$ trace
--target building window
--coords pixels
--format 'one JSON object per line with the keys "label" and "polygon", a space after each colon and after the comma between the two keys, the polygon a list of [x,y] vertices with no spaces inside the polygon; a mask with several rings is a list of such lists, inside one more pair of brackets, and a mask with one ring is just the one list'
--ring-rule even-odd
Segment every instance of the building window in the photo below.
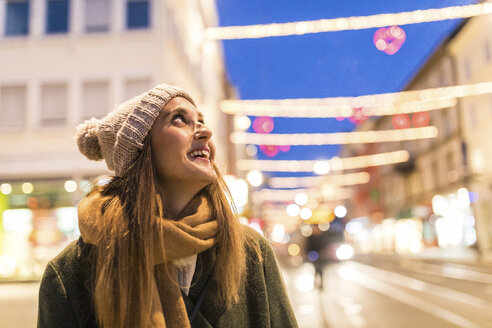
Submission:
{"label": "building window", "polygon": [[484,46],[484,50],[485,60],[488,64],[490,62],[492,58],[490,42],[489,41],[485,41]]}
{"label": "building window", "polygon": [[469,125],[470,129],[475,129],[477,126],[477,112],[475,107],[474,104],[470,104],[469,109]]}
{"label": "building window", "polygon": [[48,0],[46,8],[46,34],[66,33],[68,32],[69,24],[69,0]]}
{"label": "building window", "polygon": [[129,79],[125,81],[125,89],[124,93],[125,99],[129,99],[141,94],[145,92],[148,90],[152,87],[151,82],[151,80],[147,78],[137,78],[133,79]]}
{"label": "building window", "polygon": [[41,93],[42,93],[41,100],[41,109],[40,120],[41,126],[51,127],[56,126],[61,126],[65,124],[67,119],[66,115],[68,103],[67,90],[67,85],[64,83],[50,83],[42,86]]}
{"label": "building window", "polygon": [[489,105],[488,103],[490,115],[492,116],[492,95],[489,95]]}
{"label": "building window", "polygon": [[148,28],[150,25],[149,17],[150,9],[150,5],[149,0],[127,0],[126,12],[127,14],[127,29],[137,29]]}
{"label": "building window", "polygon": [[0,88],[0,128],[3,130],[17,129],[25,127],[26,117],[26,86],[4,86]]}
{"label": "building window", "polygon": [[9,0],[6,5],[5,35],[9,36],[13,36],[26,35],[29,33],[29,1]]}
{"label": "building window", "polygon": [[471,78],[471,73],[472,75],[471,68],[471,64],[469,60],[467,59],[466,58],[463,64],[464,74],[464,75],[467,80]]}
{"label": "building window", "polygon": [[106,81],[91,81],[83,83],[83,103],[81,116],[82,120],[86,120],[93,117],[100,118],[107,114],[109,111],[109,83]]}
{"label": "building window", "polygon": [[441,122],[442,130],[444,130],[444,135],[445,137],[449,137],[452,135],[453,131],[453,125],[452,118],[450,114],[450,110],[452,110],[448,108],[443,110],[441,116]]}
{"label": "building window", "polygon": [[437,160],[431,164],[433,177],[434,183],[434,189],[437,189],[440,185],[439,170]]}
{"label": "building window", "polygon": [[445,70],[440,70],[439,75],[439,86],[446,86],[447,84],[447,77],[445,72],[443,71]]}
{"label": "building window", "polygon": [[453,151],[449,151],[447,155],[446,154],[446,158],[448,169],[447,175],[448,177],[448,181],[452,183],[457,181],[458,179],[458,174],[456,170],[455,159],[456,161],[455,155]]}
{"label": "building window", "polygon": [[110,22],[110,14],[111,8],[109,0],[86,0],[85,5],[85,22],[86,32],[105,32],[109,30]]}

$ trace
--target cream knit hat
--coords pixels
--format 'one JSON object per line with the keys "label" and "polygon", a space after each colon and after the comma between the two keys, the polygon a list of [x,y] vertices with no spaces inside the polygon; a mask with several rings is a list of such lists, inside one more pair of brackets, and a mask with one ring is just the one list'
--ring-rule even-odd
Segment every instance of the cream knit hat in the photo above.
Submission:
{"label": "cream knit hat", "polygon": [[97,161],[103,159],[105,160],[108,168],[115,171],[116,176],[122,177],[134,162],[143,146],[144,141],[161,110],[173,97],[182,96],[194,104],[193,100],[186,91],[180,88],[164,84],[160,84],[150,90],[119,105],[115,109],[102,119],[92,118],[79,125],[76,130],[76,138],[78,147],[81,153],[89,159]]}

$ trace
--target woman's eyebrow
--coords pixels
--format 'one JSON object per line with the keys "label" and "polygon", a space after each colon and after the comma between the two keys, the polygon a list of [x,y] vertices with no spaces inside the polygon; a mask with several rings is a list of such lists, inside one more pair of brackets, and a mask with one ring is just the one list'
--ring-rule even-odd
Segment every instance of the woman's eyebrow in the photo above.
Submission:
{"label": "woman's eyebrow", "polygon": [[176,113],[183,114],[187,114],[187,110],[183,108],[179,107],[175,108],[174,108],[167,113],[166,116],[166,117],[171,115],[174,114],[178,114]]}
{"label": "woman's eyebrow", "polygon": [[[187,115],[189,112],[190,111],[186,109],[181,107],[176,107],[178,108],[174,108],[168,112],[165,116],[166,117],[170,115],[176,114],[180,114]],[[197,115],[199,120],[204,120],[204,116],[202,112],[198,112],[198,114]]]}

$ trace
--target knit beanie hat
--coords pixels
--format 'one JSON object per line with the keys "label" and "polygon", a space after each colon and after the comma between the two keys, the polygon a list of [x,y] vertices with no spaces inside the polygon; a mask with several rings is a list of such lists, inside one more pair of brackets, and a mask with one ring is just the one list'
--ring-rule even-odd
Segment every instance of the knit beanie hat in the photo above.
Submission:
{"label": "knit beanie hat", "polygon": [[92,118],[79,125],[76,129],[76,140],[80,152],[89,159],[97,161],[104,159],[109,169],[114,171],[116,176],[120,177],[124,175],[136,159],[143,146],[144,140],[151,129],[162,108],[174,97],[180,96],[185,98],[195,105],[193,100],[186,91],[180,88],[164,84],[160,84],[148,91],[125,102],[117,107],[102,119]]}

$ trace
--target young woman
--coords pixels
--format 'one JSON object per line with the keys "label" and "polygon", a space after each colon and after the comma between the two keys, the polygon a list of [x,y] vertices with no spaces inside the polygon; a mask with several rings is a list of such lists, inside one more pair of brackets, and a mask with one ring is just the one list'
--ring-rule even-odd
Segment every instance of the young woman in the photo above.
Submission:
{"label": "young woman", "polygon": [[215,147],[211,139],[212,133],[205,124],[203,116],[197,109],[192,98],[182,89],[163,84],[122,104],[101,120],[92,119],[77,127],[77,142],[80,152],[92,160],[104,160],[115,176],[96,179],[93,190],[80,202],[78,209],[81,238],[70,245],[47,265],[40,287],[39,300],[38,327],[293,327],[297,326],[271,247],[268,242],[253,230],[239,224],[229,204],[227,188],[215,164]]}

